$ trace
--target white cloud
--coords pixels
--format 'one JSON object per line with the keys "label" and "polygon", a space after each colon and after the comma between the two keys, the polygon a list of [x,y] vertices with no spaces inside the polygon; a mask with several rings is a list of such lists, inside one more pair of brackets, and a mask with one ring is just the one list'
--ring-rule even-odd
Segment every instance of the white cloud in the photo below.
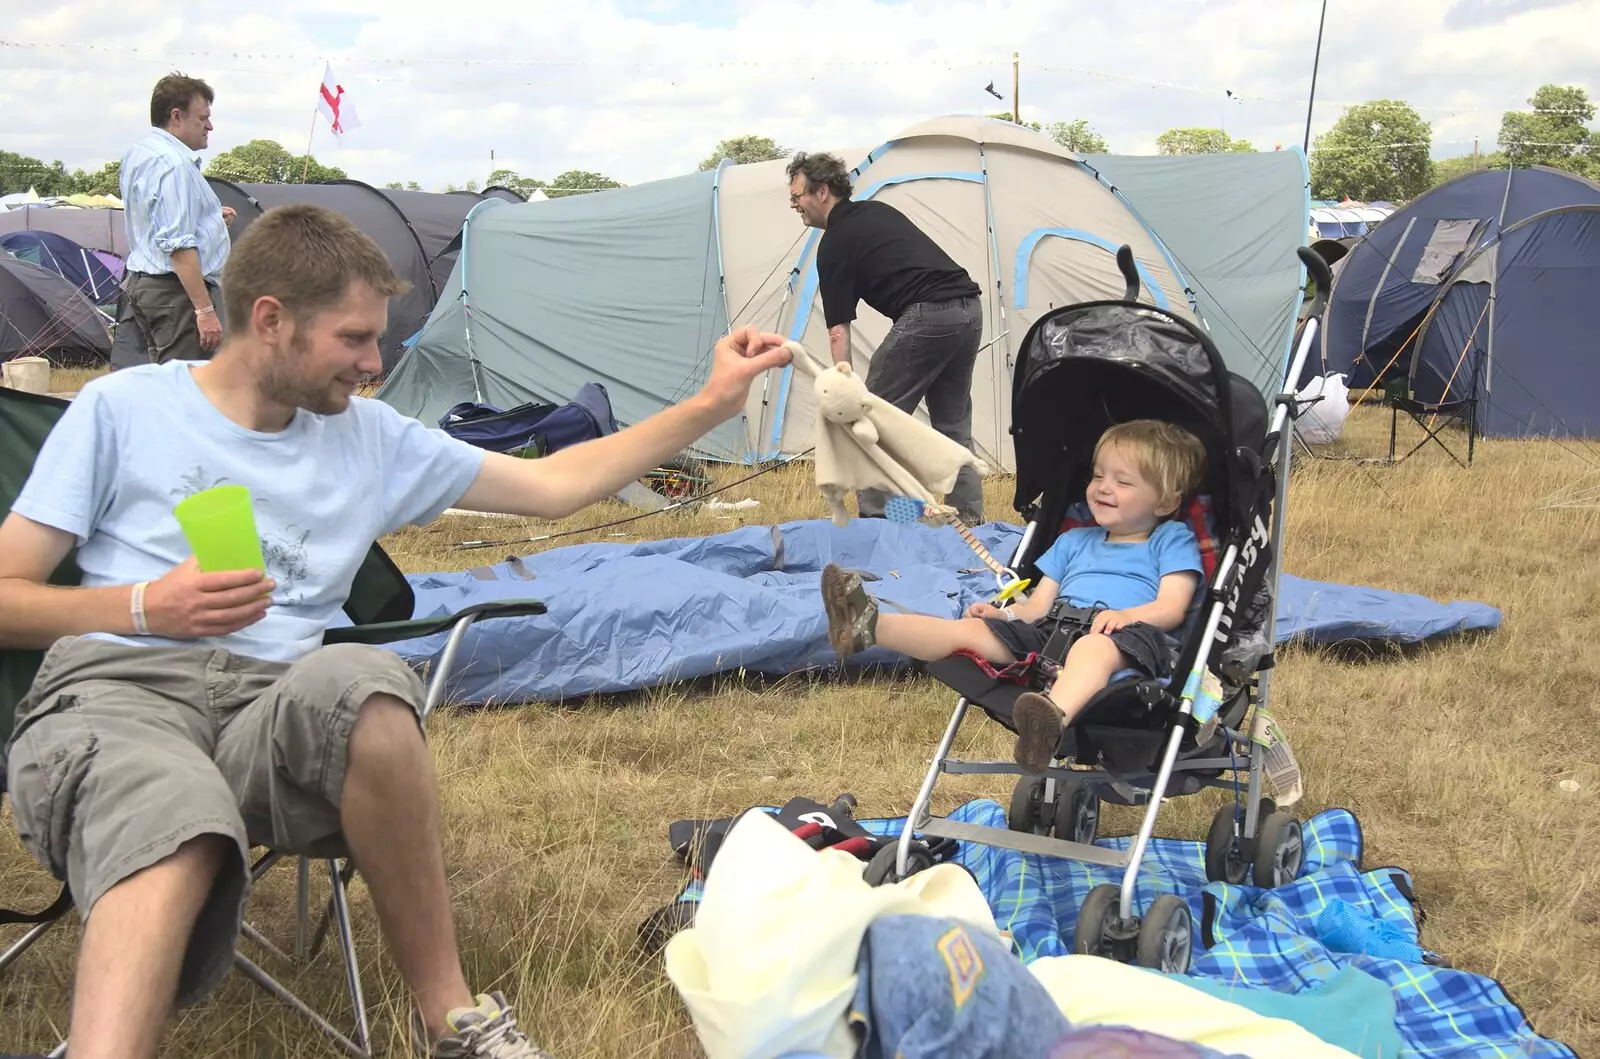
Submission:
{"label": "white cloud", "polygon": [[[1022,53],[1022,117],[1043,120],[1086,118],[1121,152],[1146,153],[1169,126],[1219,126],[1264,148],[1300,143],[1316,28],[1318,0],[1187,0],[1182,4],[1082,5],[1060,0],[704,0],[603,0],[595,2],[447,5],[417,0],[245,0],[195,11],[168,3],[82,0],[9,18],[0,38],[37,46],[0,48],[1,148],[90,168],[119,155],[146,127],[149,87],[172,67],[207,79],[217,91],[212,152],[261,136],[303,152],[324,62],[330,60],[358,107],[364,125],[338,145],[320,124],[311,148],[319,159],[372,182],[415,179],[430,187],[487,175],[491,149],[497,164],[547,178],[569,167],[596,170],[631,183],[689,171],[723,137],[756,131],[799,148],[878,143],[899,129],[937,114],[1009,109],[1012,51]],[[1382,97],[1408,99],[1433,124],[1436,157],[1469,152],[1474,134],[1491,148],[1503,108],[1520,106],[1544,82],[1593,84],[1596,17],[1593,0],[1341,0],[1325,29],[1313,134],[1333,124],[1342,103]],[[981,91],[991,78],[1008,99],[1003,104]]]}

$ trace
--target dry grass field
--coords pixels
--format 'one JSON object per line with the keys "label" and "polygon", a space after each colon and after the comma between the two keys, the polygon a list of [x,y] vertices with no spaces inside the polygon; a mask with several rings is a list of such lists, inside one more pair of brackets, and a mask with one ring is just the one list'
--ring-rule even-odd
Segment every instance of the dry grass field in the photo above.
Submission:
{"label": "dry grass field", "polygon": [[[1496,634],[1376,655],[1300,647],[1285,650],[1272,690],[1308,779],[1303,813],[1348,806],[1363,822],[1369,867],[1395,863],[1412,871],[1427,916],[1423,941],[1462,968],[1499,977],[1541,1030],[1590,1055],[1600,1050],[1600,837],[1594,792],[1600,787],[1600,561],[1600,511],[1539,509],[1541,497],[1600,470],[1600,446],[1538,442],[1480,442],[1472,470],[1460,470],[1433,446],[1398,467],[1368,466],[1340,457],[1381,455],[1387,445],[1388,415],[1360,408],[1342,442],[1298,463],[1291,483],[1286,568],[1296,575],[1495,604],[1505,615]],[[444,804],[447,855],[468,976],[478,989],[506,989],[530,1032],[562,1058],[699,1055],[692,1029],[659,966],[634,951],[636,926],[673,895],[682,881],[666,843],[666,824],[677,817],[730,814],[755,804],[854,791],[864,816],[906,812],[953,703],[949,691],[923,677],[843,683],[797,678],[761,685],[728,680],[569,705],[442,711],[430,726]],[[175,1020],[164,1055],[333,1056],[316,1033],[236,974],[213,998]],[[0,979],[0,1050],[48,1050],[65,1026],[78,925],[72,916]],[[757,497],[760,508],[721,517],[709,512],[674,513],[548,544],[709,534],[748,522],[820,517],[824,507],[799,466],[735,487],[725,498]],[[608,504],[563,523],[451,517],[384,542],[408,572],[495,562],[520,549],[457,551],[457,540],[524,536],[599,523],[631,512]],[[405,998],[359,882],[351,899],[379,1047],[399,1043]],[[245,949],[343,1021],[342,973],[331,949],[307,967],[284,966]],[[44,901],[53,888],[19,849],[7,815],[0,838],[0,895]],[[280,867],[256,891],[252,920],[279,944],[290,944],[293,871]],[[1175,802],[1163,817],[1162,835],[1200,838],[1221,793]],[[1007,797],[1003,778],[953,777],[940,782],[938,812],[974,796]],[[1009,752],[998,725],[970,722],[961,737],[967,751]],[[1010,481],[994,478],[986,487],[990,517],[1010,516]],[[1103,835],[1132,831],[1129,813],[1108,808]]]}

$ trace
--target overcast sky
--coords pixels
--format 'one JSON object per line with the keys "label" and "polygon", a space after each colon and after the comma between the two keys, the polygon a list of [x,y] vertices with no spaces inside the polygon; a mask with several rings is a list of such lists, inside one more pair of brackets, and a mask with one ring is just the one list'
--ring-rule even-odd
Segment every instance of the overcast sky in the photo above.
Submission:
{"label": "overcast sky", "polygon": [[[429,188],[486,177],[491,162],[546,179],[570,168],[596,170],[630,184],[689,171],[725,136],[760,132],[791,148],[870,147],[933,115],[1010,109],[1012,51],[1021,52],[1021,117],[1045,121],[1087,118],[1118,153],[1153,153],[1156,136],[1168,127],[1217,126],[1264,149],[1301,142],[1320,0],[1125,0],[1121,3],[1014,0],[476,0],[227,0],[73,0],[69,3],[21,4],[0,25],[0,148],[92,169],[118,156],[147,128],[149,89],[160,74],[175,68],[206,79],[218,93],[209,155],[260,136],[304,152],[324,63],[331,62],[364,124],[338,144],[319,118],[311,151],[320,160],[373,183],[414,179]],[[1433,125],[1435,158],[1492,148],[1503,109],[1521,107],[1541,82],[1582,84],[1597,95],[1600,0],[1329,0],[1312,136],[1333,124],[1344,104],[1383,97],[1406,99]],[[1003,103],[983,92],[990,80],[1007,97]]]}

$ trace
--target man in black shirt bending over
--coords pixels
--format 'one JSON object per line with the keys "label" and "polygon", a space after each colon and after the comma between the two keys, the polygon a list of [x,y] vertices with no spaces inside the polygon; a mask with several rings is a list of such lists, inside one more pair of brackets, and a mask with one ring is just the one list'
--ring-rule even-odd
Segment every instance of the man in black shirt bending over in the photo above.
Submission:
{"label": "man in black shirt bending over", "polygon": [[[833,155],[796,153],[788,167],[791,205],[809,226],[825,230],[817,251],[817,269],[833,361],[850,361],[850,326],[859,300],[894,322],[892,328],[873,354],[866,379],[869,391],[911,414],[925,398],[932,427],[958,443],[972,449],[972,376],[982,329],[980,289],[967,272],[897,209],[883,202],[851,200],[851,182],[842,161]],[[963,467],[946,501],[969,526],[983,522],[982,480],[971,465]],[[857,496],[862,517],[881,517],[887,496],[873,489]]]}

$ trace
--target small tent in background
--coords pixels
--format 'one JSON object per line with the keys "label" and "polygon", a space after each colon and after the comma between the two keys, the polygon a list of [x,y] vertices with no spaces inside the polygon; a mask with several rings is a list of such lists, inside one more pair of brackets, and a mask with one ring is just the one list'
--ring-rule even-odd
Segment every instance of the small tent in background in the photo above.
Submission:
{"label": "small tent in background", "polygon": [[[706,377],[711,345],[732,326],[750,324],[796,338],[815,351],[828,349],[814,266],[820,232],[805,228],[789,204],[784,160],[734,166],[617,189],[523,205],[484,204],[468,218],[458,265],[414,348],[390,375],[378,397],[430,425],[458,401],[483,401],[503,408],[534,400],[566,402],[585,381],[605,384],[620,422],[635,422],[694,391]],[[1123,243],[1133,247],[1148,301],[1191,316],[1195,311],[1183,266],[1109,182],[1047,137],[1004,121],[957,117],[926,121],[871,151],[845,150],[858,197],[885,201],[905,212],[972,274],[983,292],[984,330],[973,381],[974,439],[982,455],[995,466],[1010,466],[1009,428],[1011,365],[1029,324],[1056,305],[1122,294],[1114,253]],[[1283,349],[1299,298],[1294,246],[1303,245],[1306,230],[1303,162],[1279,158],[1234,190],[1236,209],[1190,223],[1186,244],[1281,241],[1282,259],[1253,281],[1252,298],[1276,304],[1277,331],[1223,292],[1218,303]],[[809,448],[814,409],[809,386],[787,369],[758,381],[743,416],[698,441],[700,455],[743,462],[799,453]],[[853,332],[855,365],[862,371],[890,323],[862,304]],[[1144,190],[1158,213],[1187,178],[1172,168],[1165,184],[1151,176]],[[1288,189],[1292,210],[1250,212],[1274,178]],[[1257,358],[1223,328],[1212,329],[1236,359]],[[1216,287],[1225,288],[1216,260],[1206,260]]]}
{"label": "small tent in background", "polygon": [[1346,372],[1352,388],[1403,379],[1418,402],[1476,399],[1478,428],[1488,436],[1561,435],[1600,436],[1600,347],[1595,339],[1594,300],[1600,289],[1600,186],[1560,169],[1538,168],[1471,172],[1432,190],[1397,212],[1353,247],[1340,265],[1321,334],[1319,374]]}
{"label": "small tent in background", "polygon": [[51,232],[25,230],[0,234],[0,248],[19,258],[47,268],[71,282],[95,304],[102,305],[115,301],[119,292],[118,283],[120,267],[115,274],[106,264],[98,252],[89,250],[65,236]]}
{"label": "small tent in background", "polygon": [[0,252],[0,361],[20,356],[46,356],[57,366],[83,366],[104,364],[109,355],[111,341],[104,315],[70,282],[50,269]]}
{"label": "small tent in background", "polygon": [[388,328],[383,345],[385,372],[401,356],[405,342],[428,319],[454,258],[438,259],[458,232],[469,209],[486,199],[521,201],[514,191],[495,187],[485,192],[435,193],[379,189],[358,180],[339,180],[313,184],[240,184],[214,177],[207,178],[220,201],[237,212],[229,234],[236,241],[267,208],[294,203],[310,203],[341,213],[377,243],[398,275],[410,282],[410,290],[390,300]]}

